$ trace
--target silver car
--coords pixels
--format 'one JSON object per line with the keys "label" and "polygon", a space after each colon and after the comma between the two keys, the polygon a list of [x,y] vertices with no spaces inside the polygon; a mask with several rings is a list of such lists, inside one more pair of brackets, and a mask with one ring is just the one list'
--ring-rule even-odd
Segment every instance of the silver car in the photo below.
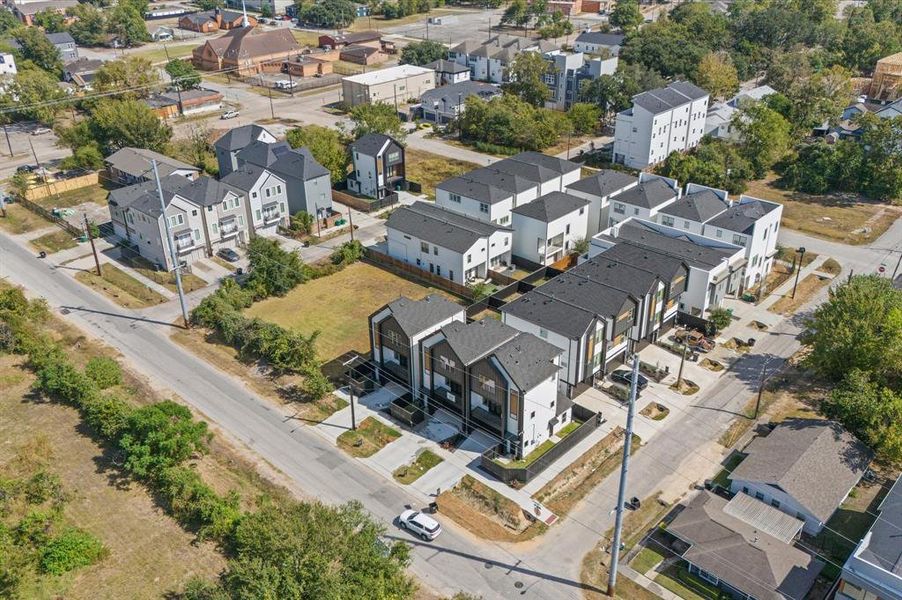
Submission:
{"label": "silver car", "polygon": [[438,537],[442,531],[441,525],[433,518],[421,512],[413,510],[405,510],[399,517],[399,525],[417,535],[425,541],[431,541]]}

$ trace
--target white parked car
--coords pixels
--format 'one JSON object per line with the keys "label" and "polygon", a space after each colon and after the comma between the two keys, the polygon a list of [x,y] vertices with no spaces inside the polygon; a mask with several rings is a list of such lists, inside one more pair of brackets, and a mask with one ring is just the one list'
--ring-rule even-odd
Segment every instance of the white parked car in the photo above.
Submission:
{"label": "white parked car", "polygon": [[236,110],[230,110],[225,112],[221,115],[221,119],[230,119],[238,117],[240,113]]}
{"label": "white parked car", "polygon": [[433,518],[421,512],[413,510],[405,510],[399,517],[399,525],[417,535],[426,541],[431,541],[438,537],[442,531],[441,525]]}
{"label": "white parked car", "polygon": [[47,127],[38,127],[31,132],[31,135],[36,135],[34,136],[47,134],[52,132],[52,129],[51,129]]}

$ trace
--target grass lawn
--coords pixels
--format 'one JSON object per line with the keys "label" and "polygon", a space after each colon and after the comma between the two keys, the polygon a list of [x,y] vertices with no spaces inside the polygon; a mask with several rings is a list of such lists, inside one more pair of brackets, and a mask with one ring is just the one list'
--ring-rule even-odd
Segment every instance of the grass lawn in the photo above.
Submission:
{"label": "grass lawn", "polygon": [[819,270],[825,273],[832,275],[837,275],[841,272],[842,268],[841,264],[833,258],[828,258],[820,265]]}
{"label": "grass lawn", "polygon": [[[134,53],[135,56],[139,56],[149,60],[154,64],[166,63],[168,60],[176,58],[183,58],[191,55],[195,45],[187,44],[185,45],[167,45],[165,48],[161,45],[149,48],[148,50]],[[205,76],[202,71],[200,75]]]}
{"label": "grass lawn", "polygon": [[0,228],[14,235],[21,234],[36,230],[45,227],[53,225],[53,223],[38,215],[18,204],[5,205],[6,213],[6,217],[0,216]]}
{"label": "grass lawn", "polygon": [[422,191],[430,199],[435,199],[435,186],[442,181],[477,168],[481,166],[467,161],[452,159],[424,151],[407,148],[405,158],[407,179],[422,184]]}
{"label": "grass lawn", "polygon": [[296,41],[302,46],[318,47],[319,43],[319,32],[306,30],[302,30],[292,27],[290,30]]}
{"label": "grass lawn", "polygon": [[564,438],[565,437],[577,429],[580,425],[584,424],[578,420],[571,420],[568,424],[559,430],[556,435],[560,438]]}
{"label": "grass lawn", "polygon": [[862,481],[852,491],[847,499],[832,516],[820,533],[811,540],[806,541],[806,545],[811,545],[824,555],[838,564],[843,564],[875,520],[874,515],[887,490],[878,484],[873,484]]}
{"label": "grass lawn", "polygon": [[338,446],[353,456],[358,457],[370,457],[391,442],[401,436],[400,432],[384,424],[374,417],[368,417],[357,425],[357,430],[350,430],[343,433],[337,439]]}
{"label": "grass lawn", "polygon": [[246,311],[247,316],[261,318],[306,334],[319,330],[321,334],[317,341],[319,358],[327,361],[350,350],[365,352],[369,350],[368,316],[385,304],[401,296],[419,299],[431,293],[442,293],[435,289],[426,287],[369,264],[358,262],[334,274],[310,281],[297,287],[283,297],[273,297],[255,304]]}
{"label": "grass lawn", "polygon": [[718,599],[722,593],[715,587],[690,574],[683,565],[672,565],[653,580],[666,589],[676,594],[685,600],[703,600]]}
{"label": "grass lawn", "polygon": [[[879,237],[902,213],[899,208],[875,203],[848,201],[837,196],[817,196],[781,189],[774,185],[775,176],[772,175],[762,180],[748,182],[747,194],[764,199],[782,203],[783,207],[782,226],[826,239],[854,245],[870,243]],[[868,232],[860,231],[865,227],[869,228]]]}
{"label": "grass lawn", "polygon": [[[173,293],[177,292],[176,280],[174,272],[160,271],[155,268],[154,265],[142,257],[138,256],[127,258],[123,256],[122,261],[143,276],[158,284],[163,286]],[[208,284],[205,280],[191,273],[183,272],[181,275],[182,285],[185,293],[189,293],[198,289],[205,288]]]}
{"label": "grass lawn", "polygon": [[496,461],[508,468],[526,468],[553,448],[555,444],[550,440],[546,440],[522,459],[520,460],[508,462]]}
{"label": "grass lawn", "polygon": [[76,279],[86,285],[105,294],[118,304],[127,308],[143,308],[167,301],[164,297],[115,266],[108,263],[101,265],[102,277],[98,277],[94,270],[82,271],[76,274]]}
{"label": "grass lawn", "polygon": [[430,469],[443,462],[442,458],[431,451],[427,449],[422,451],[410,465],[405,465],[400,467],[394,471],[393,476],[398,482],[407,485],[412,483],[418,479]]}
{"label": "grass lawn", "polygon": [[648,546],[643,547],[629,565],[640,574],[644,574],[663,561],[665,557],[659,550],[659,548],[655,546],[654,542],[650,542]]}
{"label": "grass lawn", "polygon": [[45,251],[49,254],[76,247],[78,244],[71,234],[63,230],[59,230],[44,235],[30,241],[30,243],[39,250]]}
{"label": "grass lawn", "polygon": [[800,281],[794,298],[790,295],[783,296],[767,309],[775,313],[787,315],[795,312],[825,286],[830,283],[830,279],[824,279],[812,273],[808,275]]}
{"label": "grass lawn", "polygon": [[741,463],[745,456],[739,452],[735,452],[728,457],[723,469],[721,470],[713,480],[713,482],[725,489],[730,489],[730,483],[729,476],[736,467]]}
{"label": "grass lawn", "polygon": [[382,16],[362,17],[358,17],[350,26],[347,30],[356,32],[361,31],[374,30],[381,31],[389,27],[396,27],[418,23],[422,23],[425,32],[426,21],[429,17],[442,16],[440,15],[454,14],[455,11],[446,9],[435,9],[424,13],[419,13],[396,19],[386,19]]}
{"label": "grass lawn", "polygon": [[228,262],[221,258],[217,256],[213,256],[209,258],[213,262],[230,271],[230,272],[234,272],[237,268],[237,264]]}
{"label": "grass lawn", "polygon": [[95,184],[57,194],[53,194],[43,198],[35,200],[35,203],[49,210],[56,208],[67,208],[80,205],[86,203],[93,203],[102,206],[107,206],[107,197],[112,186],[109,188],[101,184]]}

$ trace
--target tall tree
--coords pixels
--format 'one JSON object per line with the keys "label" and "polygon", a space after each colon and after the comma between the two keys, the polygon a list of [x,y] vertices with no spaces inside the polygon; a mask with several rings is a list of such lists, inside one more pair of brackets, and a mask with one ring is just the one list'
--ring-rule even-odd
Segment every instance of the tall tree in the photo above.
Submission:
{"label": "tall tree", "polygon": [[552,72],[552,66],[542,55],[536,52],[521,52],[514,57],[509,70],[509,82],[503,86],[505,92],[516,96],[520,99],[536,107],[542,106],[551,96],[551,90],[545,82],[544,77]]}
{"label": "tall tree", "polygon": [[871,198],[890,201],[902,200],[902,116],[891,119],[878,117],[872,114],[860,116],[859,123],[863,131],[861,139],[862,146],[865,150],[863,162],[863,191]]}
{"label": "tall tree", "polygon": [[191,62],[187,60],[177,59],[173,59],[166,63],[165,70],[170,77],[173,84],[182,91],[198,87],[201,82],[201,78],[200,74]]}
{"label": "tall tree", "polygon": [[58,49],[45,36],[39,29],[20,27],[13,32],[13,36],[21,46],[17,53],[20,59],[29,60],[40,68],[54,76],[59,77],[62,73],[62,62]]}
{"label": "tall tree", "polygon": [[151,40],[143,17],[144,13],[136,2],[128,3],[120,1],[110,12],[107,27],[108,32],[118,39],[119,43],[127,47],[137,46]]}
{"label": "tall tree", "polygon": [[634,31],[643,23],[644,19],[640,10],[638,0],[617,0],[616,4],[610,15],[610,24],[626,32]]}
{"label": "tall tree", "polygon": [[732,124],[741,138],[740,153],[750,162],[756,178],[762,178],[772,166],[786,154],[791,144],[791,126],[787,120],[761,102],[749,102],[743,104],[733,117]]}
{"label": "tall tree", "polygon": [[87,124],[92,136],[107,155],[123,147],[145,148],[159,152],[164,151],[172,135],[172,129],[161,121],[144,102],[134,99],[102,99],[92,110]]}
{"label": "tall tree", "polygon": [[355,5],[349,0],[322,0],[318,2],[312,2],[305,7],[301,16],[304,21],[307,21],[319,26],[334,29],[339,29],[347,27],[354,22],[357,13]]}
{"label": "tall tree", "polygon": [[739,89],[739,81],[736,69],[728,55],[724,53],[709,52],[702,59],[698,66],[694,79],[696,84],[710,93],[714,99],[724,99],[733,95]]}
{"label": "tall tree", "polygon": [[58,85],[58,79],[44,71],[33,66],[21,68],[10,84],[0,94],[0,104],[6,109],[12,110],[15,114],[24,119],[35,120],[48,125],[52,125],[56,117],[66,106],[66,96]]}
{"label": "tall tree", "polygon": [[447,48],[441,43],[431,40],[424,40],[410,43],[401,50],[400,63],[402,64],[425,65],[434,61],[447,58]]}
{"label": "tall tree", "polygon": [[286,136],[286,141],[294,148],[307,147],[318,162],[330,171],[331,181],[335,183],[342,181],[347,177],[349,161],[349,156],[346,148],[341,139],[339,132],[333,129],[316,125],[310,125],[290,130]]}
{"label": "tall tree", "polygon": [[397,139],[403,139],[404,133],[401,120],[393,106],[387,103],[360,104],[351,109],[350,114],[352,125],[351,135],[355,140],[368,133],[382,133]]}
{"label": "tall tree", "polygon": [[510,24],[523,27],[528,23],[531,17],[528,5],[525,0],[512,0],[510,4],[501,16],[501,24]]}
{"label": "tall tree", "polygon": [[35,14],[33,18],[33,23],[48,33],[58,33],[66,30],[65,16],[57,11],[48,9]]}
{"label": "tall tree", "polygon": [[159,72],[155,69],[149,59],[135,55],[129,55],[122,59],[107,62],[102,65],[95,75],[94,86],[100,92],[117,91],[125,91],[124,96],[139,98],[145,98],[152,94],[160,84]]}
{"label": "tall tree", "polygon": [[68,14],[73,20],[68,28],[69,32],[78,44],[84,46],[100,46],[106,42],[106,18],[104,12],[93,5],[88,3],[81,3],[66,10]]}

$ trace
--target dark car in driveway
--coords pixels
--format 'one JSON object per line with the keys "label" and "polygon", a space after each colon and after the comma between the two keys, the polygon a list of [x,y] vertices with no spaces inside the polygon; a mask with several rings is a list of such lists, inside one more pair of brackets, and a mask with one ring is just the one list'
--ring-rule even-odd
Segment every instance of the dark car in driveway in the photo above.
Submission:
{"label": "dark car in driveway", "polygon": [[234,250],[230,248],[224,248],[217,251],[217,256],[229,262],[235,262],[239,261],[240,257],[238,253]]}
{"label": "dark car in driveway", "polygon": [[[628,369],[619,369],[612,372],[610,376],[612,381],[624,385],[629,388],[632,382],[632,372]],[[638,378],[637,382],[639,391],[644,390],[648,384],[648,379],[641,374],[638,374]]]}

